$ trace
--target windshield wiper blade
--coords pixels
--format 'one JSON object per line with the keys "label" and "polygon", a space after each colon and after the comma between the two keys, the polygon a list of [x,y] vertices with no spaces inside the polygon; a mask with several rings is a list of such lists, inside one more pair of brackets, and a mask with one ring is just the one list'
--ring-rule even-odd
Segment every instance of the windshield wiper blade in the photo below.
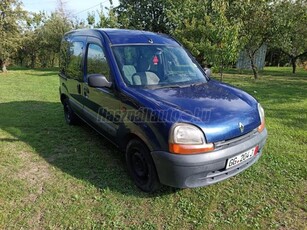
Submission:
{"label": "windshield wiper blade", "polygon": [[205,82],[201,82],[199,83],[194,83],[190,84],[190,87],[199,86],[205,84]]}
{"label": "windshield wiper blade", "polygon": [[160,85],[156,87],[159,88],[182,88],[186,86],[187,85],[166,85],[162,86],[164,85]]}

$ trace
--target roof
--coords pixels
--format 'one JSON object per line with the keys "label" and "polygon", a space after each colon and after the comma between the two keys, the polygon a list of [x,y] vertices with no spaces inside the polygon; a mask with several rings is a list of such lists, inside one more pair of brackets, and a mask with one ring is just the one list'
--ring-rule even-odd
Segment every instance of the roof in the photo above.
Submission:
{"label": "roof", "polygon": [[146,31],[137,30],[119,29],[80,29],[82,30],[77,30],[69,32],[69,33],[73,33],[77,35],[96,35],[100,33],[103,33],[107,35],[111,43],[116,45],[119,44],[145,44],[143,43],[161,44],[180,45],[176,40],[169,36],[164,34],[157,33]]}

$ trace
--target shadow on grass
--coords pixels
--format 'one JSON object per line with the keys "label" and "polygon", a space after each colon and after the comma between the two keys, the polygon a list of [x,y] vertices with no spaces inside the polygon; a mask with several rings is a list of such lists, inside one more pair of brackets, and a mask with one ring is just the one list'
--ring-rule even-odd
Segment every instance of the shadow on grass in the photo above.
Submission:
{"label": "shadow on grass", "polygon": [[74,177],[85,182],[93,185],[99,189],[109,189],[124,194],[139,197],[148,197],[166,195],[174,192],[176,189],[163,187],[161,191],[155,194],[146,194],[137,189],[127,174],[124,155],[115,147],[85,124],[78,126],[68,126],[64,121],[62,107],[61,103],[57,103],[34,101],[24,101],[18,102],[0,103],[0,128],[11,135],[12,138],[0,139],[0,141],[9,142],[20,140],[26,143],[32,147],[36,153],[46,160],[49,164]]}
{"label": "shadow on grass", "polygon": [[58,75],[58,72],[50,70],[51,71],[45,71],[44,69],[44,72],[40,71],[35,72],[31,73],[27,73],[27,77],[28,75],[33,76],[48,77],[52,76],[53,77]]}
{"label": "shadow on grass", "polygon": [[7,68],[10,70],[15,70],[19,71],[23,70],[27,71],[31,70],[32,71],[52,71],[57,72],[59,71],[59,67],[42,68],[33,68],[21,66],[11,66]]}
{"label": "shadow on grass", "polygon": [[48,77],[53,76],[51,77],[57,76],[59,72],[59,68],[58,67],[48,68],[35,68],[35,69],[24,67],[14,66],[10,68],[9,68],[7,73],[1,73],[0,71],[0,74],[9,74],[14,72],[17,71],[21,72],[22,75],[24,72],[24,76],[35,76]]}

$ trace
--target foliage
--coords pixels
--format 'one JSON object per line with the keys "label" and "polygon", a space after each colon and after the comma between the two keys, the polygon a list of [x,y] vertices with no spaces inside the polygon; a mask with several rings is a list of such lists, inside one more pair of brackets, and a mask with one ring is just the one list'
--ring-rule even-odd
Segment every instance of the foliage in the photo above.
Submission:
{"label": "foliage", "polygon": [[[69,12],[65,7],[65,1],[58,0],[58,9],[50,15],[43,13],[29,13],[21,9],[19,0],[5,0],[0,3],[0,38],[2,42],[0,48],[0,63],[6,63],[9,58],[13,58],[17,64],[33,67],[44,67],[57,65],[61,37],[67,30],[82,28],[107,28],[126,28],[146,30],[171,34],[185,45],[202,65],[210,64],[222,74],[224,68],[231,65],[235,62],[240,51],[246,51],[249,55],[251,65],[256,79],[259,74],[254,59],[257,51],[264,43],[271,49],[283,51],[289,58],[295,71],[297,59],[302,59],[307,56],[306,42],[307,5],[306,0],[262,0],[258,1],[232,0],[201,1],[197,0],[185,0],[181,1],[167,0],[148,0],[142,1],[120,0],[120,5],[115,8],[110,0],[111,7],[107,8],[102,5],[98,11],[89,12],[86,20],[80,20],[76,18],[72,18]],[[274,53],[280,57],[279,51]],[[27,18],[27,25],[24,23]]]}
{"label": "foliage", "polygon": [[125,28],[145,30],[164,33],[169,33],[173,25],[169,19],[168,14],[167,14],[169,10],[173,10],[172,5],[172,0],[145,0],[141,1],[127,0],[120,0],[120,5],[116,8],[116,12],[118,15],[118,20],[121,26]]}
{"label": "foliage", "polygon": [[27,19],[28,23],[28,27],[24,32],[22,36],[22,47],[18,51],[16,57],[20,64],[24,65],[29,66],[33,69],[36,65],[46,67],[54,66],[56,61],[58,61],[58,57],[60,49],[61,41],[63,36],[67,31],[71,30],[72,26],[68,18],[63,17],[63,13],[57,11],[48,16],[43,12],[30,14]]}
{"label": "foliage", "polygon": [[91,12],[91,14],[89,11],[87,19],[88,25],[93,26],[95,23],[95,12]]}
{"label": "foliage", "polygon": [[38,13],[34,13],[31,15],[27,15],[27,27],[23,33],[22,35],[21,46],[18,50],[15,56],[17,57],[15,57],[18,61],[19,66],[25,66],[23,65],[29,66],[34,69],[36,61],[38,55],[42,52],[40,44],[41,40],[41,33],[40,29],[43,25],[46,19],[46,15],[42,12]]}
{"label": "foliage", "polygon": [[60,50],[61,41],[64,34],[70,30],[71,30],[71,25],[67,18],[63,18],[58,12],[55,12],[51,14],[51,16],[46,21],[41,29],[42,37],[42,42],[41,40],[42,47],[48,51],[49,55],[56,54],[58,54]]}
{"label": "foliage", "polygon": [[21,4],[19,0],[2,0],[0,3],[0,39],[1,43],[0,48],[0,66],[5,73],[6,69],[6,65],[9,59],[13,53],[17,51],[20,46],[21,42],[21,28],[22,22],[24,18],[25,12],[22,11]]}
{"label": "foliage", "polygon": [[[101,7],[99,11],[97,12],[98,14],[99,19],[98,23],[96,23],[95,27],[98,28],[114,28],[118,27],[118,21],[116,13],[111,1],[111,5],[108,9],[108,7],[103,8],[102,4]],[[103,9],[105,9],[107,13],[105,13]]]}
{"label": "foliage", "polygon": [[214,65],[218,70],[222,76],[224,68],[236,60],[239,46],[238,34],[239,30],[239,24],[234,24],[230,22],[226,16],[229,6],[227,2],[222,0],[216,1],[208,1],[200,6],[198,1],[186,1],[186,4],[181,5],[180,13],[173,18],[174,21],[180,22],[173,32],[175,36],[186,46],[189,48],[200,63]]}
{"label": "foliage", "polygon": [[234,20],[240,23],[239,39],[244,51],[248,54],[255,79],[259,78],[258,77],[258,72],[257,67],[255,63],[255,55],[262,45],[269,43],[274,36],[276,31],[273,16],[273,10],[272,6],[274,5],[272,0],[251,1],[241,0],[235,0],[231,1],[229,13],[229,18]]}
{"label": "foliage", "polygon": [[272,45],[280,49],[290,58],[292,66],[292,72],[295,73],[296,69],[296,62],[298,58],[302,57],[307,54],[307,5],[307,0],[301,0],[289,1],[283,0],[277,2],[275,6],[275,10],[274,19],[278,24],[278,36],[276,36],[274,41]]}

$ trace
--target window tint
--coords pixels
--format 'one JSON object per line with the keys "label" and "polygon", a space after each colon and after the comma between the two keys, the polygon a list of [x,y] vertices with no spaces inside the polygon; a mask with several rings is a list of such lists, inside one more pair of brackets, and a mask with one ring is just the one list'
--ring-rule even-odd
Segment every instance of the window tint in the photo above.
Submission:
{"label": "window tint", "polygon": [[94,44],[89,44],[88,48],[87,57],[87,75],[92,74],[101,74],[106,77],[107,80],[110,81],[110,71],[107,60],[105,56],[104,52],[101,46]]}
{"label": "window tint", "polygon": [[70,78],[80,81],[83,81],[82,63],[82,59],[83,43],[81,42],[73,42],[69,43],[69,49],[67,53],[66,61],[67,65],[65,70],[64,70],[67,77]]}

